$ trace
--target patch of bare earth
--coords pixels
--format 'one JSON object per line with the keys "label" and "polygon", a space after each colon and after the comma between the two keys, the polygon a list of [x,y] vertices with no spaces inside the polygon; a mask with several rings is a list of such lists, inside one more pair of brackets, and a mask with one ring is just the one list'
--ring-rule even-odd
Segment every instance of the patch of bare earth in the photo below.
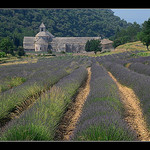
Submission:
{"label": "patch of bare earth", "polygon": [[115,82],[117,85],[119,89],[121,98],[125,109],[125,119],[129,125],[130,125],[132,129],[136,131],[138,136],[138,139],[142,141],[150,141],[150,134],[147,128],[146,122],[143,115],[142,110],[140,106],[140,102],[138,98],[135,94],[133,90],[127,87],[120,84],[113,75],[109,72],[108,72],[110,76]]}
{"label": "patch of bare earth", "polygon": [[74,130],[77,122],[79,118],[82,111],[82,106],[83,108],[84,102],[85,102],[90,91],[90,87],[91,73],[91,68],[86,69],[88,70],[88,76],[86,81],[84,85],[80,88],[78,93],[75,99],[69,107],[67,111],[62,119],[60,124],[56,132],[55,140],[66,141],[68,141]]}

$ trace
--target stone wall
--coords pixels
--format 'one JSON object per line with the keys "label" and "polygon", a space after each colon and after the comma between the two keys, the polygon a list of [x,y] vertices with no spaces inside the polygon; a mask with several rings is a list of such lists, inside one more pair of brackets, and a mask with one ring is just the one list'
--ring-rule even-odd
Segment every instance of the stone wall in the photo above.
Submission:
{"label": "stone wall", "polygon": [[[86,43],[88,40],[97,39],[101,40],[102,46],[102,50],[109,50],[113,49],[112,43],[114,43],[108,39],[102,39],[99,37],[51,37],[51,40],[45,39],[45,36],[38,37],[38,39],[36,35],[36,39],[35,37],[24,37],[23,46],[26,51],[47,51],[51,49],[52,51],[56,52],[60,52],[65,51],[63,52],[79,53],[83,53],[85,51],[85,47]],[[46,37],[47,39],[47,36]]]}
{"label": "stone wall", "polygon": [[52,51],[60,52],[63,51],[68,52],[72,52],[76,53],[85,51],[85,45],[88,40],[95,39],[100,39],[100,37],[56,37],[54,38],[53,39],[51,43],[50,43],[52,47]]}

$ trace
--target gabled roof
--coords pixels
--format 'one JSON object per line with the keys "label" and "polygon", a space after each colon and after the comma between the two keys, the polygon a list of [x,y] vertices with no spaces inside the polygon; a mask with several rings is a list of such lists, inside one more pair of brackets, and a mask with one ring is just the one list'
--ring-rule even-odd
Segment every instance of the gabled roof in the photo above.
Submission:
{"label": "gabled roof", "polygon": [[31,49],[29,50],[34,49],[35,49],[34,45],[35,37],[24,37],[23,41],[23,45],[24,49]]}
{"label": "gabled roof", "polygon": [[43,32],[38,32],[40,33],[36,34],[36,37],[40,36],[47,37],[49,36],[46,32],[42,31]]}
{"label": "gabled roof", "polygon": [[52,38],[56,37],[53,35],[52,35],[47,29],[46,33]]}
{"label": "gabled roof", "polygon": [[102,39],[101,42],[103,44],[109,44],[114,42],[108,39]]}
{"label": "gabled roof", "polygon": [[84,44],[89,40],[95,39],[99,39],[99,40],[102,38],[98,37],[55,37],[52,42],[55,43],[78,43],[82,44],[80,43]]}
{"label": "gabled roof", "polygon": [[23,40],[23,43],[34,43],[35,39],[35,37],[29,37],[25,36]]}
{"label": "gabled roof", "polygon": [[39,40],[38,38],[38,42],[37,40],[35,44],[40,44],[47,45],[49,43],[47,42],[42,38],[40,38]]}

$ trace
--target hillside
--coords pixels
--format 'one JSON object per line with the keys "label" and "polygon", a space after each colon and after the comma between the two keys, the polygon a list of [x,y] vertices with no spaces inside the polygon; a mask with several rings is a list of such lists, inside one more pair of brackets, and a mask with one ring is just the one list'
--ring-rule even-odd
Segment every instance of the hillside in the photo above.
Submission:
{"label": "hillside", "polygon": [[115,49],[116,52],[121,52],[132,51],[136,51],[134,50],[139,51],[148,51],[146,50],[146,46],[145,46],[140,42],[142,41],[135,41],[137,42],[132,42],[126,43],[122,45],[120,45],[117,47]]}
{"label": "hillside", "polygon": [[114,35],[115,31],[119,28],[125,28],[129,25],[125,20],[121,20],[119,17],[115,16],[112,10],[108,9],[0,9],[0,38],[8,36],[12,38],[14,38],[13,39],[17,45],[20,45],[24,36],[33,36],[37,33],[39,29],[39,26],[43,21],[47,28],[54,36],[100,36],[109,38],[109,37]]}

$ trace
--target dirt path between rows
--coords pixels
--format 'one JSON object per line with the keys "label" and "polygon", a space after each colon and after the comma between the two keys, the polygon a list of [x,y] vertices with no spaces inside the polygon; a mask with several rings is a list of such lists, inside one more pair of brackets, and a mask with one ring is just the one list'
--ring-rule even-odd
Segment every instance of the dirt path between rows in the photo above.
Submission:
{"label": "dirt path between rows", "polygon": [[68,141],[74,130],[77,122],[79,118],[82,111],[82,106],[83,108],[84,102],[85,102],[90,91],[90,87],[91,73],[91,68],[86,69],[88,70],[88,76],[86,81],[84,85],[80,88],[78,93],[74,101],[69,107],[62,120],[61,121],[61,122],[56,132],[55,140],[64,141]]}
{"label": "dirt path between rows", "polygon": [[147,128],[147,126],[145,120],[143,116],[142,109],[140,107],[140,102],[139,100],[132,89],[129,88],[120,84],[113,75],[109,72],[108,72],[111,78],[114,80],[118,87],[120,92],[121,97],[125,110],[125,119],[131,127],[133,129],[137,132],[138,138],[139,140],[144,141],[150,141],[150,134]]}

